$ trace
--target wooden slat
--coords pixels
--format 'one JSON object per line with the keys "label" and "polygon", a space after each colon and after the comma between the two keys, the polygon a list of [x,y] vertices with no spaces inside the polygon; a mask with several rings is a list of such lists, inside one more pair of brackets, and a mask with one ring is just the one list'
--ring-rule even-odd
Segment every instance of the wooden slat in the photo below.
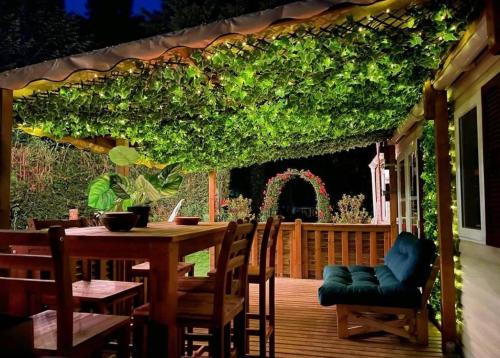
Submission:
{"label": "wooden slat", "polygon": [[333,231],[329,231],[328,234],[328,264],[335,264],[335,246],[334,233]]}
{"label": "wooden slat", "polygon": [[302,278],[302,260],[301,249],[302,223],[300,219],[298,219],[295,221],[293,233],[290,244],[290,252],[291,250],[290,259],[290,276],[294,278]]}
{"label": "wooden slat", "polygon": [[322,271],[323,267],[322,262],[321,243],[322,235],[321,231],[318,230],[314,232],[315,242],[315,277],[317,279],[322,279]]}
{"label": "wooden slat", "polygon": [[47,234],[43,232],[33,231],[18,231],[4,230],[0,230],[0,246],[10,245],[23,246],[49,246],[49,242]]}
{"label": "wooden slat", "polygon": [[363,263],[363,258],[362,253],[363,255],[362,248],[362,232],[356,232],[355,235],[355,250],[356,264],[358,265],[362,265]]}
{"label": "wooden slat", "polygon": [[[287,358],[329,358],[333,357],[344,358],[391,358],[395,357],[410,358],[432,358],[443,357],[440,348],[440,338],[439,331],[433,326],[429,324],[429,346],[423,347],[400,339],[390,334],[380,334],[368,335],[358,339],[337,339],[336,312],[335,307],[322,307],[317,302],[318,287],[323,283],[319,280],[279,278],[276,282],[276,357]],[[258,302],[258,285],[250,285],[250,310],[256,313]],[[257,356],[258,342],[258,337],[250,337],[251,356]],[[258,322],[254,320],[250,323],[251,329],[257,328]]]}
{"label": "wooden slat", "polygon": [[349,263],[349,244],[348,235],[349,233],[345,231],[343,231],[341,235],[342,262],[343,265],[348,265]]}
{"label": "wooden slat", "polygon": [[0,268],[26,269],[28,267],[32,270],[53,270],[53,261],[51,255],[35,255],[13,254],[4,254],[0,253]]}
{"label": "wooden slat", "polygon": [[11,147],[13,118],[12,114],[13,102],[13,90],[0,89],[0,228],[6,229],[10,228],[10,191],[11,169]]}
{"label": "wooden slat", "polygon": [[386,256],[390,248],[391,244],[391,242],[390,235],[389,235],[386,233],[384,233],[384,256]]}
{"label": "wooden slat", "polygon": [[376,266],[378,257],[377,256],[377,233],[375,232],[370,232],[370,266]]}
{"label": "wooden slat", "polygon": [[281,226],[280,229],[278,233],[277,242],[276,266],[276,272],[277,276],[281,276],[283,275],[284,267],[284,258],[283,233],[283,229]]}
{"label": "wooden slat", "polygon": [[322,223],[303,223],[302,226],[303,230],[308,231],[313,231],[317,230],[326,231],[342,232],[344,231],[355,232],[359,231],[364,232],[376,231],[377,232],[384,232],[390,230],[390,225],[382,224],[344,224]]}

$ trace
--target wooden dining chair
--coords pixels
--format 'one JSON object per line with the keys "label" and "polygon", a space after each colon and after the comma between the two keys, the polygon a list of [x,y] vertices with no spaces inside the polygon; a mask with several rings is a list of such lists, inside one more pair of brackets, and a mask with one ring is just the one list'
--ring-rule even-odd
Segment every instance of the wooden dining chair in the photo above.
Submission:
{"label": "wooden dining chair", "polygon": [[[247,284],[249,256],[257,222],[241,224],[230,222],[226,231],[218,260],[217,269],[215,276],[215,289],[211,292],[179,292],[177,319],[181,334],[180,340],[184,347],[184,342],[208,338],[208,345],[211,357],[220,358],[234,356],[245,357],[245,335],[246,321],[245,302],[247,294]],[[149,305],[144,305],[134,311],[134,327],[133,338],[134,346],[145,348],[145,338],[147,334],[145,330],[149,315]],[[231,353],[231,322],[234,322],[234,352]],[[189,333],[195,328],[204,328],[209,330],[209,334]],[[147,349],[136,352],[136,356],[141,356]],[[180,351],[184,353],[189,344]],[[188,334],[184,331],[189,327]]]}
{"label": "wooden dining chair", "polygon": [[[73,282],[72,286],[74,299],[85,309],[90,309],[99,313],[107,313],[110,307],[122,303],[127,302],[125,311],[131,314],[131,308],[132,300],[136,297],[142,298],[143,292],[143,284],[135,282],[91,279],[90,268],[83,270],[83,279]],[[29,226],[32,230],[39,230],[46,229],[52,226],[60,226],[64,228],[83,227],[88,226],[88,222],[84,218],[77,220],[47,220],[31,219]],[[13,245],[12,249],[15,254],[36,254],[47,255],[50,251],[49,247],[41,245],[33,246]],[[87,260],[82,260],[82,266],[87,267],[91,265]],[[73,267],[76,260],[72,260],[69,265]],[[72,275],[73,279],[76,276]]]}
{"label": "wooden dining chair", "polygon": [[40,255],[4,253],[0,254],[0,268],[9,270],[18,269],[49,270],[54,273],[54,280],[17,278],[0,276],[0,296],[2,300],[0,311],[10,314],[18,314],[27,308],[20,305],[20,297],[30,298],[44,294],[48,294],[56,297],[56,309],[43,311],[32,316],[33,328],[33,344],[34,354],[38,356],[55,355],[69,357],[88,357],[102,348],[113,339],[117,339],[118,344],[117,349],[118,357],[129,358],[130,324],[130,317],[73,312],[73,302],[69,258],[66,246],[64,229],[60,227],[52,227],[46,232],[0,230],[0,246],[21,245],[21,246],[50,247],[50,255]]}
{"label": "wooden dining chair", "polygon": [[[252,336],[257,336],[259,340],[259,357],[266,357],[266,351],[267,342],[269,342],[269,358],[275,358],[275,275],[276,249],[280,227],[283,218],[279,216],[274,217],[270,217],[266,222],[262,238],[260,242],[259,251],[258,265],[250,265],[248,271],[248,280],[249,284],[258,284],[259,302],[257,313],[251,313],[247,307],[247,324],[252,320],[258,320],[258,329],[247,329],[247,337]],[[266,294],[266,285],[269,280],[269,294]],[[266,304],[269,308],[269,315],[266,311]],[[249,298],[246,303],[249,305]]]}

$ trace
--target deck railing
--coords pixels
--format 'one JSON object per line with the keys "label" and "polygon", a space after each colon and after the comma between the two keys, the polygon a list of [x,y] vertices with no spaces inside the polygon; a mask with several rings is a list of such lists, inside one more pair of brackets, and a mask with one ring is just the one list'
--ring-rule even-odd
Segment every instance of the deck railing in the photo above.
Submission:
{"label": "deck railing", "polygon": [[[383,258],[391,246],[390,233],[390,225],[356,224],[304,223],[299,219],[294,222],[286,222],[282,223],[278,236],[277,246],[276,263],[277,276],[297,278],[310,278],[321,279],[324,266],[331,264],[338,264],[349,265],[354,264],[374,266],[383,262]],[[251,264],[258,264],[258,249],[265,224],[260,222],[258,228],[251,255]]]}

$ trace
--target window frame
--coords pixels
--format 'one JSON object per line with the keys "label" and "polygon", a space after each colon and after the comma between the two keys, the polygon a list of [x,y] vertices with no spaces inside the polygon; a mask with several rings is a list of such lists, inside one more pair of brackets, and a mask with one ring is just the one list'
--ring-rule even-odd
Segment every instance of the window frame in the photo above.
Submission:
{"label": "window frame", "polygon": [[[486,244],[485,195],[484,163],[483,150],[483,142],[482,111],[481,90],[475,91],[473,95],[456,107],[454,113],[456,168],[456,196],[457,202],[458,230],[459,238],[465,240],[483,244]],[[475,108],[476,110],[478,150],[479,178],[480,208],[480,217],[481,229],[475,229],[463,227],[462,205],[461,162],[460,128],[459,119]]]}
{"label": "window frame", "polygon": [[[401,175],[404,175],[405,183],[404,194],[405,192],[405,200],[404,204],[405,210],[405,222],[406,226],[405,231],[412,232],[412,226],[416,224],[418,237],[422,236],[421,227],[421,204],[420,191],[418,188],[420,184],[420,178],[421,170],[418,158],[418,140],[414,140],[398,157],[397,162],[397,171],[398,211],[398,232],[403,232],[402,222],[403,216],[402,218],[401,181]],[[412,202],[411,189],[411,171],[410,166],[412,165],[411,158],[414,154],[416,158],[416,165],[415,169],[417,173],[417,195],[416,199],[417,203],[417,221],[413,224],[411,212],[412,214],[411,206]]]}

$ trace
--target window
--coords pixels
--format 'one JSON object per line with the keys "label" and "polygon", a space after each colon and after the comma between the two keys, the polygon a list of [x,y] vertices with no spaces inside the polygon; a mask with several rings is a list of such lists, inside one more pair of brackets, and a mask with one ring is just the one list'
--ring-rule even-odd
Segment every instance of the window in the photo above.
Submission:
{"label": "window", "polygon": [[481,230],[480,190],[478,148],[477,108],[474,108],[458,119],[459,127],[459,141],[460,159],[459,163],[460,167],[461,205],[461,224],[462,228]]}
{"label": "window", "polygon": [[416,140],[399,159],[397,168],[398,182],[398,219],[399,231],[408,231],[419,237],[421,234],[420,222],[421,218],[420,213],[420,175]]}
{"label": "window", "polygon": [[484,243],[486,238],[485,231],[484,184],[483,169],[483,146],[481,114],[481,94],[477,91],[472,95],[468,95],[464,101],[457,101],[457,106],[454,114],[455,118],[456,138],[455,140],[457,161],[457,175],[456,179],[458,212],[458,226],[460,238],[477,242]]}

